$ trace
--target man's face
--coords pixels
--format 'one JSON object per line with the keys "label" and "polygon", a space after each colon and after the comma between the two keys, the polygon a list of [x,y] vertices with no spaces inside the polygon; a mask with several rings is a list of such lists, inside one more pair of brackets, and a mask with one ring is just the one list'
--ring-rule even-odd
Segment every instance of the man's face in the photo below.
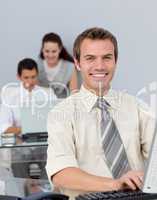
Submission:
{"label": "man's face", "polygon": [[90,90],[94,90],[94,92],[98,95],[106,93],[110,87],[110,83],[113,77],[115,70],[116,66],[115,59],[114,50],[114,46],[112,42],[108,39],[104,40],[98,40],[84,39],[81,45],[80,50],[80,61],[76,60],[75,61],[76,66],[80,69],[82,74],[83,82],[84,87]]}
{"label": "man's face", "polygon": [[29,70],[25,69],[21,71],[23,72],[22,73],[20,77],[19,75],[18,77],[21,81],[23,84],[24,88],[30,90],[28,91],[32,91],[32,90],[35,86],[37,83],[38,71],[37,73],[36,69]]}

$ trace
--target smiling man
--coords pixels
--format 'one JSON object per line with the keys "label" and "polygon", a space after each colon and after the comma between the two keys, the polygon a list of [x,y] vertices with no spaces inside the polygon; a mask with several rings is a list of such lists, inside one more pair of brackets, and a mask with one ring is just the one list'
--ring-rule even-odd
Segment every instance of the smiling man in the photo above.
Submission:
{"label": "smiling man", "polygon": [[113,45],[113,43],[110,39],[100,40],[93,40],[89,38],[90,39],[86,38],[88,39],[83,40],[81,46],[81,50],[80,48],[81,53],[79,57],[77,54],[75,59],[76,67],[77,65],[80,71],[81,70],[84,82],[84,87],[88,89],[91,89],[97,93],[97,95],[98,95],[100,91],[100,87],[102,87],[101,90],[104,95],[109,90],[110,86],[110,81],[111,81],[115,71],[117,58],[117,44],[115,40]]}
{"label": "smiling man", "polygon": [[93,191],[101,191],[118,190],[128,188],[134,190],[141,187],[145,159],[147,159],[148,153],[150,147],[154,129],[154,120],[148,109],[138,103],[134,97],[122,92],[117,92],[111,89],[111,82],[115,72],[118,55],[117,41],[113,34],[102,28],[93,28],[86,30],[77,37],[74,44],[74,56],[75,64],[82,74],[83,83],[82,87],[78,93],[71,96],[59,104],[49,113],[48,122],[48,130],[49,136],[48,141],[47,170],[48,176],[55,186],[59,188],[72,199],[78,194]]}

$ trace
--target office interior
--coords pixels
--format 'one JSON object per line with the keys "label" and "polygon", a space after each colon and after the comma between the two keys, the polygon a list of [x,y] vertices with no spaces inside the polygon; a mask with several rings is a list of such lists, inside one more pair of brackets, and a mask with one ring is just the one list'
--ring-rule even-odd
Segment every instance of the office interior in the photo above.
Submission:
{"label": "office interior", "polygon": [[[1,1],[0,12],[1,35],[0,40],[0,50],[1,54],[0,65],[0,91],[5,84],[18,82],[16,76],[17,64],[19,60],[26,57],[30,57],[37,60],[40,48],[42,36],[46,33],[51,32],[55,32],[60,35],[68,51],[72,54],[73,43],[78,33],[89,27],[103,27],[109,30],[115,34],[118,40],[119,46],[119,55],[116,75],[111,86],[115,89],[126,91],[135,96],[149,105],[155,115],[157,111],[157,76],[156,41],[157,27],[154,22],[157,17],[156,9],[157,5],[157,0],[146,1],[140,0],[116,0],[105,1],[103,0],[95,1],[87,0],[85,1],[81,0],[75,1],[71,0],[63,1],[50,0],[44,1],[40,0],[36,1],[27,0],[27,1],[14,0],[14,1],[5,0]],[[5,172],[1,171],[0,186],[0,195],[8,196],[16,196],[24,198],[37,192],[44,192],[48,193],[54,191],[53,185],[49,181],[45,170],[47,143],[47,135],[41,139],[27,138],[27,142],[17,141],[20,139],[13,137],[3,138],[4,134],[1,132],[1,139],[0,154],[5,151],[5,156],[0,158],[2,167],[11,167],[13,174],[5,175]],[[6,140],[11,145],[5,145]]]}

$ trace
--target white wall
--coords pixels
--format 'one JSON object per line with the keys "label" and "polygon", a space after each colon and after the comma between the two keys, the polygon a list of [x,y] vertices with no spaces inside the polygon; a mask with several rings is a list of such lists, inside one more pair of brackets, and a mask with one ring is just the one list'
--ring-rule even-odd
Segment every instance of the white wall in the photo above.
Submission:
{"label": "white wall", "polygon": [[74,39],[78,33],[91,26],[101,26],[107,28],[117,36],[119,43],[119,55],[118,70],[113,84],[115,88],[126,89],[131,93],[135,94],[142,88],[152,82],[157,80],[156,76],[157,72],[156,46],[157,27],[156,23],[157,15],[156,9],[157,7],[157,0],[75,0],[1,0],[0,11],[0,76],[0,87],[10,81],[16,81],[16,74],[17,62],[24,57],[31,57],[36,58],[39,52],[42,36],[47,32],[53,31],[60,34],[67,48],[71,51]]}

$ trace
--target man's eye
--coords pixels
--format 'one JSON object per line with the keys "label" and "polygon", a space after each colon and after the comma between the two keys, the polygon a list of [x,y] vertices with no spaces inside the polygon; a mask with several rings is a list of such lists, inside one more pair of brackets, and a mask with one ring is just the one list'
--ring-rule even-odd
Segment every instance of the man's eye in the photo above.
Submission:
{"label": "man's eye", "polygon": [[95,59],[92,57],[87,57],[86,60],[91,61]]}
{"label": "man's eye", "polygon": [[111,60],[112,58],[112,56],[108,56],[104,57],[104,60]]}

